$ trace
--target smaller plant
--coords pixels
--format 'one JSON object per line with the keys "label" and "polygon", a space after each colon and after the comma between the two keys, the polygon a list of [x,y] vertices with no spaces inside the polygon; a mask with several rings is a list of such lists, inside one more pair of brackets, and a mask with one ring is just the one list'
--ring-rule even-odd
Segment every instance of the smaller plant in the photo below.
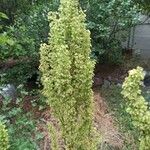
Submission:
{"label": "smaller plant", "polygon": [[143,68],[139,67],[136,68],[138,69],[134,69],[130,71],[129,72],[129,76],[126,78],[124,83],[123,84],[123,89],[122,93],[125,99],[126,101],[127,99],[127,111],[131,116],[133,123],[133,124],[140,132],[140,136],[139,141],[140,139],[140,144],[139,149],[142,150],[149,150],[150,148],[150,112],[148,107],[148,103],[144,98],[141,93],[142,93],[140,86],[144,83],[140,82],[144,79],[144,75]]}
{"label": "smaller plant", "polygon": [[9,142],[7,129],[6,129],[4,124],[0,122],[0,150],[7,150],[9,147]]}

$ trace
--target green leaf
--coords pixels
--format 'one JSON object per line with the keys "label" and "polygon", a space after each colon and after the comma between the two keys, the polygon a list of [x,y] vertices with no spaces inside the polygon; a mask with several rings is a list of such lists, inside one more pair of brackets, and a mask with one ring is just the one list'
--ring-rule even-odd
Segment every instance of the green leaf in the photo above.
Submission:
{"label": "green leaf", "polygon": [[0,18],[7,19],[9,19],[6,14],[5,14],[1,12],[0,13]]}

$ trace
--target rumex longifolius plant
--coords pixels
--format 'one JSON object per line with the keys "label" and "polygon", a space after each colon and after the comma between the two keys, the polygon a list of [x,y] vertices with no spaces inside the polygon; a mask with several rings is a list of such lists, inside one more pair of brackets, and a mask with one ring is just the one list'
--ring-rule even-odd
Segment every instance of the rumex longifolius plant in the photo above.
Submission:
{"label": "rumex longifolius plant", "polygon": [[124,97],[127,102],[127,112],[130,114],[133,121],[134,126],[140,131],[140,136],[139,141],[140,139],[140,144],[139,149],[142,150],[150,150],[150,111],[148,107],[148,104],[142,95],[142,93],[140,87],[143,84],[142,81],[144,78],[144,73],[142,68],[141,67],[137,67],[137,69],[132,69],[134,70],[129,71],[129,76],[126,78],[124,83],[123,84],[123,89],[122,93]]}
{"label": "rumex longifolius plant", "polygon": [[86,17],[83,11],[80,9],[78,0],[60,0],[60,6],[58,12],[52,13],[51,11],[48,16],[48,17],[51,22],[50,25],[50,35],[48,44],[42,44],[40,51],[40,68],[42,75],[43,93],[47,98],[47,102],[53,110],[55,116],[59,121],[62,132],[62,137],[65,143],[66,149],[73,150],[94,150],[95,144],[93,144],[92,126],[93,114],[93,93],[91,88],[92,84],[93,71],[95,62],[90,59],[91,48],[90,37],[90,32],[86,29],[85,18]]}

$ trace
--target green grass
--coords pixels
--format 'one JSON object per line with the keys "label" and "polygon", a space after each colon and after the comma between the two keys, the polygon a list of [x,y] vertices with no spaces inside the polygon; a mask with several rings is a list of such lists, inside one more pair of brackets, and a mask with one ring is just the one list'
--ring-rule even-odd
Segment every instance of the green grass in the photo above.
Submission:
{"label": "green grass", "polygon": [[107,88],[102,88],[101,91],[101,95],[105,98],[106,102],[108,105],[111,113],[113,113],[114,117],[115,119],[116,117],[116,122],[119,127],[120,131],[124,136],[124,146],[123,150],[135,150],[139,149],[137,148],[139,143],[138,142],[138,132],[134,127],[132,124],[130,115],[126,112],[126,105],[124,100],[121,94],[121,87],[115,86],[117,85],[112,85],[111,87]]}

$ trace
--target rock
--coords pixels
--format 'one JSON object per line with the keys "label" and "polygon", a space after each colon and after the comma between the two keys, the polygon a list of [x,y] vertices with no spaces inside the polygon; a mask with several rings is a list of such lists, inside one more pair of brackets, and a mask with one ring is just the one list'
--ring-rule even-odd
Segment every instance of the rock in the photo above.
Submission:
{"label": "rock", "polygon": [[144,81],[143,81],[145,86],[148,87],[150,86],[150,72],[146,71],[143,73],[145,74]]}
{"label": "rock", "polygon": [[128,75],[129,74],[123,74],[125,75],[121,75],[120,78],[121,81],[124,81],[125,79]]}
{"label": "rock", "polygon": [[144,85],[146,86],[150,86],[150,76],[146,77],[144,79]]}
{"label": "rock", "polygon": [[4,97],[5,98],[15,99],[16,97],[16,89],[14,85],[12,84],[8,84],[2,87],[0,87],[0,95]]}
{"label": "rock", "polygon": [[112,82],[110,81],[112,81],[112,77],[110,76],[108,76],[108,81]]}
{"label": "rock", "polygon": [[105,79],[104,78],[103,88],[109,88],[111,84],[111,82]]}
{"label": "rock", "polygon": [[115,77],[114,82],[116,85],[121,83],[121,82],[117,77],[116,79]]}
{"label": "rock", "polygon": [[103,85],[103,81],[102,78],[98,77],[94,77],[93,80],[93,86],[102,86]]}
{"label": "rock", "polygon": [[122,87],[122,84],[120,83],[117,84],[118,87]]}

